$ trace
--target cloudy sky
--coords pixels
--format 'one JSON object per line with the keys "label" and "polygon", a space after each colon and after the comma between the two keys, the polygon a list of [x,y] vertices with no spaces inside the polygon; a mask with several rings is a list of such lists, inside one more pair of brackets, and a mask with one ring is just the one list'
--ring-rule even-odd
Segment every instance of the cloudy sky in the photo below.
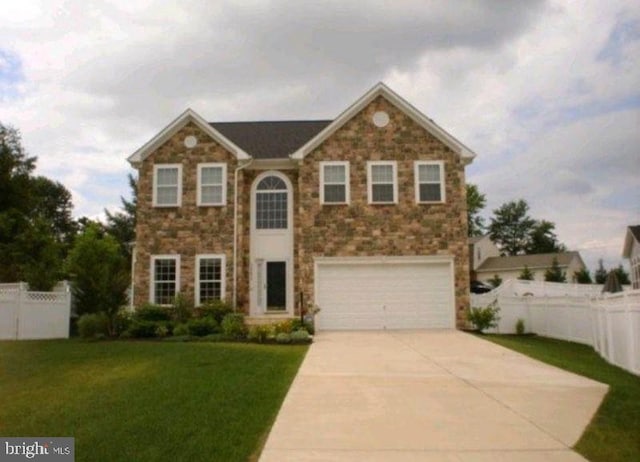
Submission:
{"label": "cloudy sky", "polygon": [[73,192],[76,216],[100,216],[104,208],[116,209],[121,195],[128,196],[127,173],[132,171],[125,159],[188,106],[211,121],[333,118],[378,81],[384,82],[479,154],[466,176],[488,196],[487,216],[502,203],[522,197],[531,204],[531,216],[556,222],[559,239],[582,254],[592,271],[599,257],[609,266],[620,262],[625,226],[640,222],[640,1],[553,1],[346,1],[196,1],[164,2],[149,0],[90,1],[23,0],[2,2],[0,18],[0,122],[20,128],[28,153],[38,156],[38,173],[60,181]]}

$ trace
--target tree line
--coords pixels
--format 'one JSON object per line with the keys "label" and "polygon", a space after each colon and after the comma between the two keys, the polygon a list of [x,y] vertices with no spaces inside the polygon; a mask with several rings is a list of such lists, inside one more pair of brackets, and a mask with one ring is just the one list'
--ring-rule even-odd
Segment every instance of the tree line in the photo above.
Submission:
{"label": "tree line", "polygon": [[126,293],[130,280],[131,246],[135,238],[136,182],[130,174],[129,181],[133,194],[133,200],[129,201],[121,197],[123,209],[115,213],[105,210],[106,218],[104,222],[85,217],[73,219],[72,194],[59,182],[35,174],[37,158],[28,155],[24,149],[19,131],[11,126],[0,123],[0,282],[27,282],[31,290],[49,291],[62,279],[73,280],[74,304],[78,314],[116,310],[127,302]]}
{"label": "tree line", "polygon": [[[523,199],[509,201],[494,210],[488,224],[482,214],[486,204],[486,195],[480,192],[476,184],[467,184],[466,191],[468,222],[468,237],[479,236],[488,234],[503,256],[509,256],[566,252],[568,247],[560,242],[555,232],[555,223],[542,219],[534,219],[529,214],[529,204]],[[604,267],[603,261],[599,259],[599,266],[595,272],[592,280],[591,273],[586,268],[573,274],[577,283],[594,283],[603,284],[606,280],[608,272]],[[555,282],[567,282],[567,276],[559,267],[558,262],[554,259],[552,266],[545,273],[545,280]],[[610,270],[615,272],[620,284],[630,284],[629,275],[620,264],[619,266]],[[533,280],[533,274],[529,268],[525,267],[518,279]],[[495,285],[499,285],[500,281],[495,280]]]}

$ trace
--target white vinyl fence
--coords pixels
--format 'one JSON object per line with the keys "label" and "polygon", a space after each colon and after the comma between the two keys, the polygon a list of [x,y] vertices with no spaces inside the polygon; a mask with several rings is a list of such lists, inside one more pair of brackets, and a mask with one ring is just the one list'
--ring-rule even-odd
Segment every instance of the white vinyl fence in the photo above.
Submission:
{"label": "white vinyl fence", "polygon": [[506,280],[491,292],[496,292],[505,295],[514,295],[519,296],[524,295],[545,296],[597,296],[601,294],[603,286],[602,284],[586,284],[564,283],[540,281],[514,280]]}
{"label": "white vinyl fence", "polygon": [[0,284],[0,339],[30,339],[69,338],[69,323],[71,307],[71,295],[66,284],[59,284],[54,292],[45,292],[29,291],[26,283],[17,283],[13,284]]}
{"label": "white vinyl fence", "polygon": [[587,344],[593,346],[607,361],[636,374],[640,374],[640,289],[595,297],[577,296],[512,296],[499,293],[491,293],[471,296],[471,307],[485,307],[496,299],[500,310],[500,322],[494,333],[515,333],[515,326],[520,318],[524,323],[525,331],[543,336]]}

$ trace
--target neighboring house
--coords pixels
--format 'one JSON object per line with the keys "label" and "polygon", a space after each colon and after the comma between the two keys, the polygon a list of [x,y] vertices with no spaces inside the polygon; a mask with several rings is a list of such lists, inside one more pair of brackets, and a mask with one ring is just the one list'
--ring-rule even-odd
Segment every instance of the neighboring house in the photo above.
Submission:
{"label": "neighboring house", "polygon": [[640,225],[635,225],[633,226],[629,226],[627,229],[623,251],[623,257],[628,258],[630,265],[630,272],[632,289],[640,289]]}
{"label": "neighboring house", "polygon": [[489,235],[484,235],[482,236],[474,236],[469,238],[469,251],[470,263],[471,279],[476,281],[476,270],[488,257],[500,257],[500,252],[498,247],[494,244]]}
{"label": "neighboring house", "polygon": [[574,273],[586,268],[586,267],[578,251],[565,252],[498,257],[490,257],[483,261],[480,266],[476,269],[477,279],[483,282],[487,282],[497,274],[503,280],[514,279],[518,279],[526,265],[534,274],[534,280],[539,281],[544,281],[545,272],[550,269],[553,263],[553,259],[556,258],[559,266],[562,271],[566,273],[567,282],[574,282]]}
{"label": "neighboring house", "polygon": [[178,291],[198,304],[210,299],[226,298],[249,316],[261,320],[293,316],[316,304],[322,309],[315,318],[319,329],[448,328],[464,325],[464,313],[469,303],[469,264],[464,170],[475,154],[380,82],[332,121],[300,121],[209,123],[189,109],[128,158],[138,172],[138,204],[134,269],[134,303],[169,304]]}

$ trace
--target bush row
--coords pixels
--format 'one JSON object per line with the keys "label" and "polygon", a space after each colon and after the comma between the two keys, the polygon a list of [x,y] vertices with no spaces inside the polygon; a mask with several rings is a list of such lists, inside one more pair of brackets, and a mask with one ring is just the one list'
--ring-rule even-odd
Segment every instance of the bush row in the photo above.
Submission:
{"label": "bush row", "polygon": [[203,338],[213,341],[225,340],[288,343],[305,343],[310,341],[309,332],[313,333],[312,326],[303,324],[299,319],[286,320],[277,324],[246,327],[243,313],[235,313],[229,303],[222,301],[214,301],[197,308],[190,307],[182,297],[176,297],[175,303],[170,307],[148,304],[140,306],[132,313],[122,309],[111,321],[105,313],[84,314],[78,321],[78,330],[80,337],[89,339],[108,337],[110,320],[113,326],[112,333],[121,338],[166,338],[175,341],[183,341],[195,338]]}

